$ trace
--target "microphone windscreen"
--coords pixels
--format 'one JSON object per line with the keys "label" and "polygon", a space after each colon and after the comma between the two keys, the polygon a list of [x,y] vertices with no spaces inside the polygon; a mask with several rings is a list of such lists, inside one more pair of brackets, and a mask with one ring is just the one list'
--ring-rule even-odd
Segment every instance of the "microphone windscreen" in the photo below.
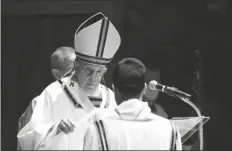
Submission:
{"label": "microphone windscreen", "polygon": [[156,90],[156,85],[159,83],[157,81],[153,80],[149,82],[148,87],[152,90]]}

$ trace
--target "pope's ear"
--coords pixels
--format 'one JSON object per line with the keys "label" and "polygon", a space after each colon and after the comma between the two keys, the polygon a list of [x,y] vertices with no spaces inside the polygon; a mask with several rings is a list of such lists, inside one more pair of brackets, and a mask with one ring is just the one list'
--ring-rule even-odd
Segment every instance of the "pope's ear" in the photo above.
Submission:
{"label": "pope's ear", "polygon": [[106,73],[107,71],[107,67],[105,67],[103,73]]}
{"label": "pope's ear", "polygon": [[55,79],[58,79],[62,77],[59,71],[59,70],[56,69],[52,69],[52,74]]}

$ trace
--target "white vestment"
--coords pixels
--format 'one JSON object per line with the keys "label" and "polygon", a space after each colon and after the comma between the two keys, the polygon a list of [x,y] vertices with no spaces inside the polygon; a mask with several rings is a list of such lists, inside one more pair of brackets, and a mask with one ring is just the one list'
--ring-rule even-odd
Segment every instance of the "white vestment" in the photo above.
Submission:
{"label": "white vestment", "polygon": [[[31,118],[28,124],[21,129],[17,136],[20,146],[22,150],[38,150],[36,149],[44,150],[63,150],[78,149],[83,148],[83,139],[86,128],[86,124],[88,124],[88,120],[79,125],[78,123],[87,113],[92,111],[96,107],[92,106],[98,101],[93,101],[93,105],[89,100],[80,100],[81,96],[79,96],[79,89],[78,84],[70,81],[70,77],[66,77],[59,81],[54,82],[47,87],[41,94],[37,99],[37,103],[35,107]],[[105,107],[113,109],[116,107],[116,101],[115,103],[114,93],[108,88],[100,84],[98,89],[94,95],[97,96],[101,95],[102,101],[100,104],[100,109]],[[68,118],[73,121],[76,126],[74,130],[73,134],[66,134],[62,132],[57,135],[56,132],[59,121],[64,118]]]}
{"label": "white vestment", "polygon": [[21,116],[18,121],[18,131],[19,131],[29,122],[31,117],[36,104],[38,99],[39,99],[39,96],[38,96],[34,98],[30,103],[23,114]]}
{"label": "white vestment", "polygon": [[122,103],[117,107],[115,111],[104,109],[96,109],[96,114],[98,121],[90,125],[85,135],[84,144],[84,150],[97,150],[101,149],[118,150],[169,150],[174,146],[177,150],[181,150],[182,148],[180,135],[178,130],[172,122],[166,119],[152,113],[146,102],[143,102],[136,99],[132,99]]}

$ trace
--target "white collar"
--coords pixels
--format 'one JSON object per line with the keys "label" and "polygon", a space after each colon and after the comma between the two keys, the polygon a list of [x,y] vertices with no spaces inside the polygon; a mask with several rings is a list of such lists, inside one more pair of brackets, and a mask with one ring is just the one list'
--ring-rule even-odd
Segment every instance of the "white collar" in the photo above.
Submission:
{"label": "white collar", "polygon": [[147,119],[150,113],[151,113],[151,109],[149,107],[147,102],[144,102],[137,99],[130,99],[122,103],[116,108],[116,112],[118,113],[121,118],[126,119],[132,120],[139,119]]}

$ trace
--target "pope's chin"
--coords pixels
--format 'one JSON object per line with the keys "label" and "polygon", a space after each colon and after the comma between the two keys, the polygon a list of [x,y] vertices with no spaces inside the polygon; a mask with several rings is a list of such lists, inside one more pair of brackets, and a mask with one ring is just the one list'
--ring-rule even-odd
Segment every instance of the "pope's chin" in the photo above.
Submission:
{"label": "pope's chin", "polygon": [[84,91],[89,94],[94,93],[96,91],[97,87],[96,85],[92,84],[86,84],[84,87]]}

